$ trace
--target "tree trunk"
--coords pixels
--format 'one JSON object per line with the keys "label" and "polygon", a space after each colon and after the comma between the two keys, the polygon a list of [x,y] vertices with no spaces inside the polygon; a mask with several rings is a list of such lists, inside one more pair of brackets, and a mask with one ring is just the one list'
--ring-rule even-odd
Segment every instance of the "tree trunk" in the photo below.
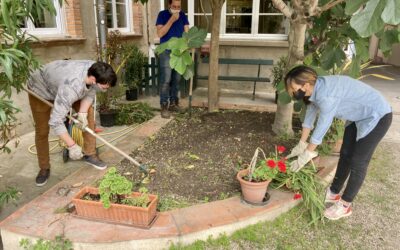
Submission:
{"label": "tree trunk", "polygon": [[[295,20],[291,22],[289,37],[289,42],[288,65],[289,70],[293,65],[302,63],[304,56],[304,43],[305,39],[306,23]],[[278,104],[274,122],[272,126],[272,130],[277,134],[293,134],[292,125],[293,106],[293,102],[287,104]]]}
{"label": "tree trunk", "polygon": [[212,30],[211,34],[210,55],[209,67],[208,100],[208,111],[211,112],[218,111],[219,107],[219,92],[218,81],[219,67],[218,63],[219,55],[219,44],[220,24],[222,7],[225,0],[210,0],[212,8]]}

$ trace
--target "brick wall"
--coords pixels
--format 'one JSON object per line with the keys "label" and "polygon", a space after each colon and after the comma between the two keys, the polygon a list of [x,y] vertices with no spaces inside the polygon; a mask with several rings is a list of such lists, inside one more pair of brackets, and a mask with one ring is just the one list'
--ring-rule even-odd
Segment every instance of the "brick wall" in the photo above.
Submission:
{"label": "brick wall", "polygon": [[67,0],[64,4],[66,21],[66,32],[69,36],[74,37],[83,37],[83,29],[81,15],[81,11],[80,0]]}
{"label": "brick wall", "polygon": [[143,18],[145,9],[143,5],[139,3],[133,3],[132,10],[133,27],[135,34],[140,35],[144,34],[143,33]]}

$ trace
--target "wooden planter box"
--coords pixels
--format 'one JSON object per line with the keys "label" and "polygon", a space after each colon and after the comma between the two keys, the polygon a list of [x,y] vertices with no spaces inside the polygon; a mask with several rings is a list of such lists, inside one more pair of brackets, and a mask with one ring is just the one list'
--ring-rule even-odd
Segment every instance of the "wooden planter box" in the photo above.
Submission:
{"label": "wooden planter box", "polygon": [[[112,204],[108,209],[104,208],[102,202],[98,201],[82,200],[81,198],[87,193],[95,194],[99,194],[98,188],[90,187],[84,187],[73,197],[72,201],[75,206],[76,210],[77,216],[90,219],[109,222],[118,223],[135,226],[149,228],[154,221],[156,216],[156,210],[158,199],[156,195],[149,194],[150,202],[149,206],[147,208],[137,207],[121,204]],[[140,196],[140,193],[134,192],[130,195],[135,196]]]}

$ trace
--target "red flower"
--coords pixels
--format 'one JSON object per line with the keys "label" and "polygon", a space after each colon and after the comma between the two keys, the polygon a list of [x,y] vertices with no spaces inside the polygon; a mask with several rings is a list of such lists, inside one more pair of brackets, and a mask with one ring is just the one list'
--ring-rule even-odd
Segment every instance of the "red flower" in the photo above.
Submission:
{"label": "red flower", "polygon": [[277,149],[279,153],[281,153],[285,152],[286,148],[283,146],[277,146]]}
{"label": "red flower", "polygon": [[279,161],[278,163],[278,167],[280,171],[281,172],[286,173],[286,165],[283,161]]}
{"label": "red flower", "polygon": [[303,198],[301,197],[303,196],[299,193],[295,193],[294,197],[292,198],[295,200]]}
{"label": "red flower", "polygon": [[268,159],[267,164],[270,168],[274,168],[276,165],[275,161],[273,160],[269,160]]}

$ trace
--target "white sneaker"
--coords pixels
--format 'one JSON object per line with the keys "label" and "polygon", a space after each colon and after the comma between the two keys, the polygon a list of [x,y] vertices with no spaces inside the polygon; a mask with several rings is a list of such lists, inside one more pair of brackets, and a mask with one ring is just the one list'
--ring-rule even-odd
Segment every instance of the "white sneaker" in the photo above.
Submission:
{"label": "white sneaker", "polygon": [[331,191],[329,186],[326,191],[325,199],[324,202],[327,203],[335,203],[340,200],[341,196],[338,194],[336,194],[332,192]]}
{"label": "white sneaker", "polygon": [[330,207],[325,210],[324,215],[324,216],[330,220],[337,220],[344,217],[350,216],[352,213],[351,205],[350,205],[346,207],[341,200],[339,200]]}

